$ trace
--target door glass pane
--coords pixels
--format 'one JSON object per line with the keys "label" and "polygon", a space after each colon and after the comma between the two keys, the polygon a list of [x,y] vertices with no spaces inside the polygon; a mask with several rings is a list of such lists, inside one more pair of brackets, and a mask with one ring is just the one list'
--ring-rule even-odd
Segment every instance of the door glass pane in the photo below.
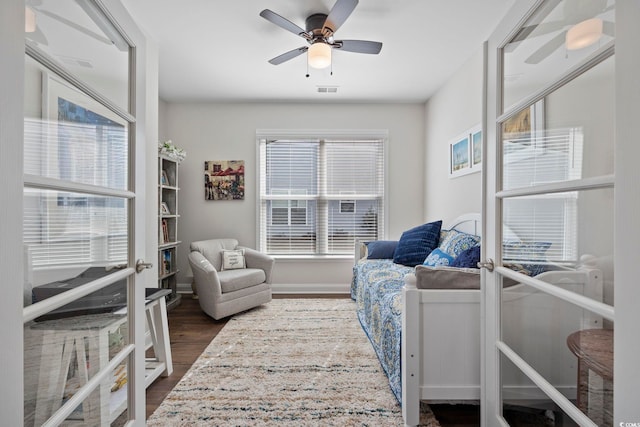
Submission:
{"label": "door glass pane", "polygon": [[542,101],[521,111],[512,118],[502,124],[503,189],[521,188],[550,183],[612,174],[614,163],[613,155],[614,143],[614,58],[611,57],[549,95]]}
{"label": "door glass pane", "polygon": [[78,90],[74,88],[27,56],[26,62],[25,119],[24,170],[26,174],[118,189],[126,189],[128,185],[128,125],[125,121]]}
{"label": "door glass pane", "polygon": [[27,20],[32,24],[25,26],[26,43],[42,51],[82,81],[103,94],[114,103],[123,109],[128,111],[129,103],[128,91],[129,87],[128,75],[129,71],[129,45],[92,0],[63,1],[55,0],[27,0],[26,5]]}
{"label": "door glass pane", "polygon": [[[547,2],[525,23],[523,27],[503,49],[504,72],[503,76],[504,110],[512,105],[546,86],[580,62],[613,40],[615,36],[615,2],[611,0],[565,0]],[[577,101],[576,106],[582,106]]]}
{"label": "door glass pane", "polygon": [[531,276],[536,276],[546,271],[573,270],[580,266],[587,266],[598,270],[601,292],[587,295],[613,306],[613,291],[614,287],[613,268],[613,189],[598,189],[510,198],[503,200],[503,228],[502,261],[503,265]]}
{"label": "door glass pane", "polygon": [[502,414],[506,421],[512,426],[524,425],[529,426],[552,426],[575,427],[579,426],[534,383],[505,356],[501,355],[502,391],[503,399]]}
{"label": "door glass pane", "polygon": [[[24,337],[25,425],[41,425],[93,377],[128,344],[128,326],[126,312],[126,281],[119,281],[24,325]],[[107,425],[117,418],[126,407],[127,395],[127,374],[126,365],[123,361],[67,419],[81,421],[81,425]],[[94,267],[86,270],[79,276],[66,282],[87,280],[104,273],[104,268],[100,269]],[[61,281],[40,290],[37,295],[43,296],[57,294]]]}
{"label": "door glass pane", "polygon": [[108,267],[127,262],[128,257],[127,250],[128,241],[127,230],[128,224],[127,203],[125,199],[86,195],[78,193],[31,189],[26,188],[24,194],[24,215],[23,232],[25,249],[28,253],[28,263],[34,286],[46,283],[59,274],[73,277],[78,274],[77,268],[100,267]]}

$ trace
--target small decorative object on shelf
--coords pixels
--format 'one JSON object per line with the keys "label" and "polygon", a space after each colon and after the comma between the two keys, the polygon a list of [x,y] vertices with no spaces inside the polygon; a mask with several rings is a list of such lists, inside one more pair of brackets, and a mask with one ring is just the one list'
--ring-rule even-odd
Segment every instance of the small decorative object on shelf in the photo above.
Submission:
{"label": "small decorative object on shelf", "polygon": [[173,144],[171,140],[167,140],[158,144],[159,154],[167,157],[179,163],[186,158],[186,152],[182,149],[177,147]]}

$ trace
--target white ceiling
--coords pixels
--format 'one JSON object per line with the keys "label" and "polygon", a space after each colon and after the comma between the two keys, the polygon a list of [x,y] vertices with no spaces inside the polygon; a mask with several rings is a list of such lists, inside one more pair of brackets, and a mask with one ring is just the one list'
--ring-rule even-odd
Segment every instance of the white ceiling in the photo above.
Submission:
{"label": "white ceiling", "polygon": [[[271,65],[268,60],[290,50],[307,45],[305,40],[259,17],[260,10],[268,8],[304,29],[306,16],[315,13],[328,13],[336,0],[253,0],[231,1],[193,0],[121,0],[148,35],[159,44],[159,89],[161,98],[170,102],[276,101],[291,102],[424,102],[481,47],[514,0],[362,0],[353,13],[336,33],[336,39],[357,39],[378,41],[384,43],[380,55],[360,54],[333,50],[333,76],[328,71],[311,69],[307,79],[306,54],[276,66]],[[336,94],[318,93],[317,86],[338,86]]]}

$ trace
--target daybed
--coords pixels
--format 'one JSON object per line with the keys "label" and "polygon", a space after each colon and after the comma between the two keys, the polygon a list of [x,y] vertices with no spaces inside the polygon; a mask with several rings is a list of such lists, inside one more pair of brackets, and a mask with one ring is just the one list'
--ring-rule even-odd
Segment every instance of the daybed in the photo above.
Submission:
{"label": "daybed", "polygon": [[[432,283],[435,270],[451,274],[451,268],[410,267],[394,263],[392,259],[367,259],[367,246],[363,243],[356,243],[351,296],[356,302],[358,318],[371,342],[389,381],[391,389],[401,404],[406,425],[418,425],[420,401],[435,402],[478,402],[480,398],[480,342],[481,330],[480,301],[480,272],[467,269],[459,269],[464,280],[448,278],[449,283]],[[576,391],[576,363],[569,350],[563,344],[570,333],[586,327],[601,327],[603,319],[585,316],[580,309],[522,284],[511,282],[503,293],[503,315],[518,319],[530,326],[535,326],[535,331],[527,330],[527,342],[519,344],[523,325],[504,325],[503,337],[513,348],[540,360],[528,361],[568,397],[574,399]],[[602,275],[587,265],[575,270],[546,271],[537,278],[598,300],[602,298]],[[454,229],[477,236],[480,229],[479,214],[469,214],[456,219],[446,230]],[[535,386],[526,382],[517,373],[504,370],[503,374],[507,395],[510,383],[531,396],[538,392]],[[545,351],[538,353],[530,349],[553,349],[553,361],[549,364],[549,354]]]}

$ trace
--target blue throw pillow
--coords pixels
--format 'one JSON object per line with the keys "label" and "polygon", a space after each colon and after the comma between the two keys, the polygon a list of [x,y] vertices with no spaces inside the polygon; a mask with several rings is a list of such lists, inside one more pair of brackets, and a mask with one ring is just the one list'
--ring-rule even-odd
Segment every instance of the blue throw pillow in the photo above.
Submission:
{"label": "blue throw pillow", "polygon": [[440,242],[438,247],[444,252],[453,257],[454,259],[458,256],[465,250],[475,246],[480,243],[480,237],[478,236],[454,230],[449,230],[444,239]]}
{"label": "blue throw pillow", "polygon": [[438,246],[440,231],[442,225],[442,221],[434,221],[436,222],[427,223],[404,232],[401,237],[394,252],[393,263],[400,264],[412,267],[422,264],[427,256]]}
{"label": "blue throw pillow", "polygon": [[480,246],[475,246],[461,252],[453,261],[450,266],[454,267],[467,268],[478,268],[477,265],[480,260],[480,254],[481,250]]}
{"label": "blue throw pillow", "polygon": [[454,258],[442,251],[438,248],[436,248],[428,255],[423,264],[423,265],[432,267],[439,266],[449,266],[454,260]]}
{"label": "blue throw pillow", "polygon": [[538,242],[534,241],[530,242],[506,240],[503,243],[503,259],[506,261],[513,261],[504,264],[514,269],[533,277],[547,270],[549,266],[535,262],[544,262],[547,249],[551,246],[551,242]]}
{"label": "blue throw pillow", "polygon": [[366,243],[367,249],[367,259],[392,259],[394,256],[394,254],[398,241],[382,240],[377,240]]}

